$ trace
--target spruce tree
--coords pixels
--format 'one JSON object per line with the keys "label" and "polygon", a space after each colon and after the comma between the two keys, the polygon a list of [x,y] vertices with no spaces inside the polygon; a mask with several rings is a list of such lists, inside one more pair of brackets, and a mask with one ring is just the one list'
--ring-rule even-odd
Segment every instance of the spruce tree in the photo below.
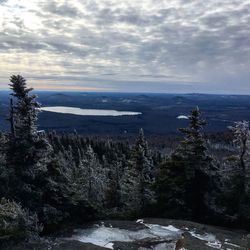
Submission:
{"label": "spruce tree", "polygon": [[8,190],[9,174],[10,176],[9,169],[7,168],[6,157],[6,152],[7,138],[5,134],[1,133],[0,134],[0,200],[2,196],[3,197],[8,197],[9,193]]}
{"label": "spruce tree", "polygon": [[229,167],[225,173],[227,180],[226,190],[223,191],[226,196],[226,205],[227,209],[226,213],[234,217],[238,223],[242,226],[246,228],[245,225],[249,224],[250,220],[250,157],[250,137],[249,122],[245,121],[238,121],[240,122],[235,122],[234,126],[229,127],[233,133],[234,137],[233,141],[236,146],[237,150],[237,155],[230,157],[231,161]]}
{"label": "spruce tree", "polygon": [[155,199],[155,195],[153,190],[153,186],[155,178],[154,168],[151,153],[149,150],[148,144],[144,136],[144,132],[143,129],[140,129],[138,138],[137,139],[135,145],[133,149],[132,156],[133,166],[138,175],[137,180],[139,185],[140,191],[140,199],[139,206],[142,210],[146,211],[149,206],[149,205],[153,204]]}
{"label": "spruce tree", "polygon": [[27,87],[26,80],[22,76],[18,75],[13,75],[10,79],[11,84],[9,84],[12,91],[11,95],[16,99],[16,104],[15,102],[14,108],[11,102],[11,127],[13,127],[12,132],[15,130],[15,137],[21,140],[30,140],[34,139],[37,135],[37,118],[40,106],[40,105],[36,100],[36,95],[32,95],[30,94],[33,89]]}
{"label": "spruce tree", "polygon": [[107,185],[106,171],[100,164],[96,154],[95,153],[92,147],[89,144],[81,162],[82,165],[85,171],[81,174],[86,178],[82,185],[84,185],[86,189],[85,192],[87,194],[87,198],[92,205],[98,209],[104,205],[106,197],[105,197]]}
{"label": "spruce tree", "polygon": [[12,91],[11,95],[15,98],[12,103],[11,101],[10,114],[11,134],[10,134],[7,152],[7,158],[8,166],[12,174],[10,184],[11,192],[15,200],[21,202],[24,206],[29,208],[32,210],[39,212],[43,204],[43,196],[46,171],[47,171],[47,164],[49,160],[50,146],[48,142],[44,137],[38,133],[36,123],[40,105],[36,102],[36,96],[31,94],[32,89],[27,87],[26,81],[22,76],[18,75],[17,76],[13,75],[10,80],[11,82],[10,87]]}
{"label": "spruce tree", "polygon": [[241,185],[242,185],[240,194],[244,195],[249,191],[248,188],[248,178],[250,167],[249,157],[250,142],[250,137],[249,122],[245,121],[241,121],[243,122],[235,122],[234,126],[229,127],[232,131],[234,135],[234,142],[237,147],[238,155],[237,154],[238,164],[239,170],[238,170],[241,177]]}
{"label": "spruce tree", "polygon": [[142,192],[141,187],[140,176],[138,176],[138,172],[133,166],[133,162],[131,161],[127,161],[125,167],[124,165],[124,170],[123,175],[122,175],[120,180],[121,194],[121,206],[122,214],[125,218],[128,217],[137,217],[141,215],[142,211]]}
{"label": "spruce tree", "polygon": [[166,215],[173,216],[180,216],[195,219],[201,219],[207,213],[206,194],[210,187],[210,180],[209,175],[212,168],[212,159],[207,154],[206,143],[202,131],[203,127],[206,123],[201,117],[201,113],[198,107],[192,111],[189,117],[189,127],[180,129],[184,137],[177,148],[165,162],[160,167],[157,176],[158,200],[159,205],[165,210]]}

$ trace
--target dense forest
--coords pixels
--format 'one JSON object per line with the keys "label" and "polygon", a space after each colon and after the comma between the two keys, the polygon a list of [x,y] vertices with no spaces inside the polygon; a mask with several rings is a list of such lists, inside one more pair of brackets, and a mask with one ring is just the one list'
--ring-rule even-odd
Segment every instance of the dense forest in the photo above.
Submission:
{"label": "dense forest", "polygon": [[58,134],[54,132],[39,131],[37,127],[37,118],[40,111],[40,105],[36,100],[36,96],[32,94],[32,89],[27,87],[25,79],[21,76],[11,76],[10,83],[11,91],[9,113],[9,132],[1,132],[0,140],[0,243],[11,240],[15,241],[33,238],[43,234],[50,233],[69,223],[81,223],[91,220],[105,218],[134,219],[143,216],[175,218],[233,227],[250,229],[250,137],[249,124],[246,120],[237,122],[229,128],[230,134],[228,141],[215,142],[203,134],[203,128],[206,124],[198,107],[192,110],[189,117],[189,126],[179,129],[181,137],[167,154],[162,150],[149,146],[142,128],[133,143],[126,141],[119,141],[108,139],[82,137],[76,132],[72,134]]}

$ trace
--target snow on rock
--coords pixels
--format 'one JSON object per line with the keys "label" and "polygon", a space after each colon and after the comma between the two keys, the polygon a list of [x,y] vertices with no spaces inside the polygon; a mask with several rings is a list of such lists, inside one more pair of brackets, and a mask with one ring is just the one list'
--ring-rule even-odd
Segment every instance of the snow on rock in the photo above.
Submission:
{"label": "snow on rock", "polygon": [[216,237],[215,235],[209,233],[199,234],[194,231],[190,231],[190,234],[194,237],[203,241],[206,241],[207,242],[206,245],[213,248],[217,249],[221,249],[222,244],[221,243]]}
{"label": "snow on rock", "polygon": [[[147,227],[154,233],[158,234],[158,236],[164,236],[168,230],[169,234],[173,233],[177,233],[177,231],[179,235],[181,231],[181,230],[178,229],[171,225],[167,226],[163,226],[156,224],[143,224]],[[164,235],[159,235],[159,234],[163,234]]]}
{"label": "snow on rock", "polygon": [[143,219],[139,219],[135,222],[138,223],[142,223],[143,225],[144,221]]}
{"label": "snow on rock", "polygon": [[177,232],[181,233],[182,231],[179,229],[171,225],[166,226],[162,226],[157,224],[144,224],[144,221],[143,219],[139,219],[135,222],[138,223],[140,223],[145,225],[147,227],[151,229],[152,230],[168,230],[172,232]]}
{"label": "snow on rock", "polygon": [[[179,234],[180,230],[172,226],[163,226],[151,224],[144,224],[147,228],[136,231],[111,227],[107,227],[103,225],[99,226],[95,226],[85,229],[74,231],[77,233],[73,237],[73,239],[86,243],[91,243],[95,245],[108,248],[113,250],[113,242],[133,242],[145,239],[157,239],[155,240],[164,239],[171,239],[176,238]],[[154,248],[155,250],[162,249],[159,245]],[[138,220],[138,223],[142,223],[142,220]],[[163,249],[168,249],[167,247]]]}
{"label": "snow on rock", "polygon": [[[180,227],[183,229],[179,229],[171,224],[165,224],[166,226],[155,224],[146,223],[143,219],[139,219],[135,222],[141,225],[135,226],[133,221],[130,228],[129,223],[123,229],[123,224],[121,224],[121,228],[119,228],[118,224],[106,223],[102,222],[98,225],[99,224],[94,224],[94,225],[85,229],[75,230],[74,232],[73,239],[85,243],[89,243],[110,249],[112,249],[120,244],[125,244],[125,248],[121,248],[126,250],[126,244],[134,244],[140,247],[137,249],[143,250],[148,249],[146,245],[150,246],[150,249],[159,250],[171,250],[175,249],[175,244],[176,242],[184,232],[190,234],[186,236],[189,241],[193,237],[202,241],[202,242],[198,244],[203,244],[212,249],[225,249],[229,250],[233,249],[242,248],[235,244],[231,243],[227,237],[222,243],[215,235],[211,233],[199,231],[197,228]],[[150,245],[153,241],[155,244]],[[182,250],[186,250],[184,247]]]}
{"label": "snow on rock", "polygon": [[234,244],[229,242],[229,240],[225,240],[225,245],[227,245],[237,248],[241,248],[241,246]]}
{"label": "snow on rock", "polygon": [[170,225],[166,227],[162,227],[165,228],[171,231],[176,232],[180,232],[180,229],[177,228],[171,225]]}

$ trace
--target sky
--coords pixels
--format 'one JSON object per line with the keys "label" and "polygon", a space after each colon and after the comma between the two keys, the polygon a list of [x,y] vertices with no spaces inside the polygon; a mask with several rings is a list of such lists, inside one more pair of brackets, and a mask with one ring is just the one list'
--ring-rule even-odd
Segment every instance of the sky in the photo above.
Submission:
{"label": "sky", "polygon": [[250,94],[250,0],[102,0],[0,0],[0,90],[8,87],[9,77],[13,74],[21,74],[26,78],[29,85],[39,90],[105,91],[112,92],[206,93],[245,94]]}

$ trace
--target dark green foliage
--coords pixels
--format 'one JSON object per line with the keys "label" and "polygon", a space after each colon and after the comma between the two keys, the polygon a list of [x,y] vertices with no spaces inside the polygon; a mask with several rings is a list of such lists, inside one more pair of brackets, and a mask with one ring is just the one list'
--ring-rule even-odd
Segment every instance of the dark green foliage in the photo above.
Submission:
{"label": "dark green foliage", "polygon": [[142,209],[142,188],[140,180],[141,179],[137,170],[133,167],[133,162],[129,161],[125,166],[123,175],[121,176],[120,183],[120,194],[121,192],[120,201],[122,210],[122,214],[129,218],[135,218],[141,215]]}
{"label": "dark green foliage", "polygon": [[9,180],[10,172],[8,168],[6,166],[6,153],[7,139],[5,135],[1,133],[0,134],[0,198],[4,196],[8,190],[9,184],[8,186]]}
{"label": "dark green foliage", "polygon": [[[218,204],[224,208],[223,211],[224,219],[225,223],[229,224],[233,224],[240,225],[240,227],[245,227],[250,228],[250,161],[250,138],[249,123],[245,121],[237,122],[230,128],[233,132],[234,138],[234,142],[237,149],[234,155],[226,158],[225,162],[225,166],[228,170],[225,175],[222,176],[223,183],[223,187],[221,189],[221,193],[217,196],[217,200]],[[223,167],[221,170],[223,171]]]}
{"label": "dark green foliage", "polygon": [[[5,229],[1,231],[0,237],[10,234],[18,238],[25,238],[29,235],[37,235],[40,229],[37,219],[44,225],[44,232],[48,232],[68,222],[74,222],[81,223],[88,220],[111,217],[128,219],[140,216],[162,216],[191,219],[206,222],[221,222],[244,227],[244,222],[250,222],[250,183],[249,132],[246,123],[238,123],[234,130],[236,147],[232,145],[225,155],[231,155],[236,152],[230,159],[218,161],[220,154],[217,154],[217,162],[208,155],[207,142],[204,138],[202,130],[205,123],[198,108],[193,110],[189,118],[189,127],[180,129],[184,139],[170,143],[172,152],[168,155],[162,151],[150,149],[141,128],[134,145],[121,141],[114,141],[110,139],[88,138],[78,135],[77,132],[70,134],[45,133],[37,131],[37,116],[40,106],[36,101],[36,96],[31,94],[32,89],[27,88],[25,79],[20,76],[11,76],[12,98],[10,104],[10,133],[0,134],[0,198],[5,197],[13,202],[3,199],[0,205],[0,226]],[[213,145],[209,145],[210,151]],[[226,139],[230,141],[230,136]]]}
{"label": "dark green foliage", "polygon": [[79,221],[83,214],[85,220],[89,219],[93,216],[96,211],[87,198],[85,186],[86,182],[86,175],[84,175],[85,168],[84,170],[79,163],[77,166],[72,155],[72,151],[66,151],[66,153],[59,152],[54,156],[52,160],[48,165],[47,182],[45,188],[44,200],[45,206],[43,210],[43,223],[49,225],[53,225],[77,218],[77,216]]}
{"label": "dark green foliage", "polygon": [[152,156],[150,151],[148,147],[148,144],[144,136],[144,132],[141,128],[132,153],[132,162],[134,169],[135,172],[137,176],[137,180],[139,187],[139,204],[138,209],[141,210],[147,210],[148,207],[154,203],[155,199],[155,194],[153,191],[153,187],[155,179],[155,171],[154,169]]}
{"label": "dark green foliage", "polygon": [[208,211],[205,196],[211,187],[210,175],[212,170],[212,159],[207,155],[204,137],[201,131],[205,123],[201,118],[201,114],[198,108],[194,109],[189,117],[189,127],[181,129],[179,130],[184,134],[184,138],[180,143],[176,150],[171,155],[159,168],[157,180],[157,190],[159,206],[166,216],[178,217],[179,216],[191,219],[201,220]]}
{"label": "dark green foliage", "polygon": [[15,97],[13,107],[11,107],[11,131],[7,145],[6,152],[6,161],[10,175],[9,180],[9,197],[13,198],[17,201],[21,202],[22,205],[40,214],[43,206],[43,199],[44,185],[46,181],[45,177],[47,170],[47,165],[50,159],[49,158],[51,147],[47,141],[43,134],[38,133],[36,124],[39,105],[35,100],[36,96],[30,94],[31,89],[27,88],[25,79],[19,75],[17,76],[12,76],[10,86],[13,91],[12,95]]}
{"label": "dark green foliage", "polygon": [[[30,92],[34,89],[26,87],[26,80],[22,76],[18,75],[17,76],[13,75],[10,80],[11,82],[10,87],[13,92],[12,93],[16,100],[16,102],[13,107],[13,118],[13,125],[15,132],[15,137],[20,140],[32,140],[36,137],[37,131],[37,127],[36,123],[37,119],[37,115],[39,111],[40,105],[36,101],[36,95],[30,95]],[[12,111],[12,106],[11,109]]]}
{"label": "dark green foliage", "polygon": [[27,239],[35,237],[42,231],[42,226],[38,223],[38,219],[36,215],[32,215],[27,209],[23,209],[18,203],[9,201],[3,197],[0,201],[0,244],[8,240],[14,240]]}

